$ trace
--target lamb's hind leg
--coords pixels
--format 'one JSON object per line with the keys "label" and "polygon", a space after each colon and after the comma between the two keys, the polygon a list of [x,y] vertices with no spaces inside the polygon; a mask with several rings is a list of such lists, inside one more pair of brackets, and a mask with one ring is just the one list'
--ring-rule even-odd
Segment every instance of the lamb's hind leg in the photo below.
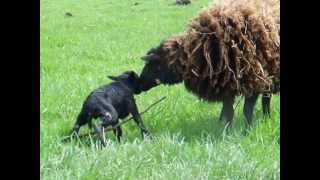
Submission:
{"label": "lamb's hind leg", "polygon": [[[102,122],[101,123],[102,127],[115,126],[118,122],[118,114],[113,107],[110,106],[109,109],[109,111],[102,111],[102,115],[101,118]],[[119,134],[118,129],[117,127],[116,132],[117,138],[120,139],[118,138]],[[102,134],[103,139],[104,139],[104,135]]]}
{"label": "lamb's hind leg", "polygon": [[106,146],[106,144],[104,140],[103,131],[103,129],[101,124],[95,125],[97,124],[93,123],[93,127],[101,142],[103,146]]}
{"label": "lamb's hind leg", "polygon": [[104,132],[103,128],[111,125],[112,126],[116,124],[118,120],[118,115],[116,111],[112,106],[105,102],[102,102],[102,105],[98,107],[97,117],[100,118],[101,122],[97,125],[94,123],[92,123],[92,125],[96,134],[97,134],[103,146],[105,146],[106,145],[105,140]]}
{"label": "lamb's hind leg", "polygon": [[117,138],[117,139],[119,143],[122,135],[122,130],[120,126],[119,126],[114,129],[113,130],[113,131]]}

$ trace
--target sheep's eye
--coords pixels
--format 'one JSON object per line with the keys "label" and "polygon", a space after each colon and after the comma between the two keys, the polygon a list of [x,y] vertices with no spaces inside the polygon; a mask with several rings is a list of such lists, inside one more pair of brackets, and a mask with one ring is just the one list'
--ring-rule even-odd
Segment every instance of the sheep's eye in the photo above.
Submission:
{"label": "sheep's eye", "polygon": [[156,84],[160,84],[161,83],[160,79],[155,79]]}

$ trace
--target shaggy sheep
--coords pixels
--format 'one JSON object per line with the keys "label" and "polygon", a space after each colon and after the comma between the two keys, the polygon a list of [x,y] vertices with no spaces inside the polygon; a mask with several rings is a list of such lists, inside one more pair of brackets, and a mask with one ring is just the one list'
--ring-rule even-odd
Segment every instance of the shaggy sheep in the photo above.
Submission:
{"label": "shaggy sheep", "polygon": [[223,108],[221,112],[220,119],[225,117],[231,126],[234,112],[233,107],[235,96],[241,95],[245,95],[244,112],[247,121],[247,125],[251,125],[253,110],[259,94],[264,94],[262,100],[264,113],[269,114],[270,94],[280,92],[280,28],[279,24],[280,20],[278,11],[279,9],[279,1],[235,0],[237,1],[224,1],[219,4],[214,4],[200,13],[198,17],[194,18],[190,23],[186,32],[181,35],[174,36],[166,39],[157,47],[150,50],[142,59],[146,61],[145,65],[140,76],[141,80],[141,90],[145,91],[161,83],[166,84],[175,84],[183,81],[187,90],[193,93],[202,99],[213,102],[218,101],[223,101]]}

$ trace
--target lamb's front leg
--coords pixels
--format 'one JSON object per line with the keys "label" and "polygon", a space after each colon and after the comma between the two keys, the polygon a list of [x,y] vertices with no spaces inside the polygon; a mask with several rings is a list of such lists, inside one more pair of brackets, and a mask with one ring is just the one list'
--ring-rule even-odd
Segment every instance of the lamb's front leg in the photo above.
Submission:
{"label": "lamb's front leg", "polygon": [[122,132],[122,130],[120,126],[119,126],[115,128],[114,127],[113,132],[116,136],[119,143],[121,142]]}
{"label": "lamb's front leg", "polygon": [[135,111],[131,113],[133,117],[133,118],[136,123],[140,128],[142,137],[144,138],[145,134],[147,136],[151,136],[151,134],[149,130],[148,131],[144,124],[140,115],[138,112],[139,111]]}
{"label": "lamb's front leg", "polygon": [[129,111],[132,115],[134,120],[136,123],[140,128],[143,139],[144,137],[144,135],[150,136],[151,138],[151,133],[147,129],[144,124],[142,119],[138,111],[138,109],[134,100],[132,100],[128,102],[128,107]]}

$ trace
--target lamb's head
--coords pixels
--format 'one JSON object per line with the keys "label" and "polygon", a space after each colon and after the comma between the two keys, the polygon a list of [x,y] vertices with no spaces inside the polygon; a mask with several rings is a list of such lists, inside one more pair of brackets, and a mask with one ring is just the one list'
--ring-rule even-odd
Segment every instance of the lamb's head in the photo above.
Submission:
{"label": "lamb's head", "polygon": [[140,87],[142,91],[146,91],[162,83],[163,84],[167,84],[169,85],[181,82],[182,80],[180,76],[175,73],[174,72],[168,65],[167,54],[168,52],[164,49],[162,43],[161,45],[148,51],[146,55],[140,58],[145,61],[145,65],[140,75],[140,81],[141,79]]}
{"label": "lamb's head", "polygon": [[140,79],[138,75],[133,71],[127,71],[118,76],[108,76],[108,78],[112,79],[112,80],[121,82],[130,88],[134,93],[135,94],[139,94],[141,93],[140,86]]}

